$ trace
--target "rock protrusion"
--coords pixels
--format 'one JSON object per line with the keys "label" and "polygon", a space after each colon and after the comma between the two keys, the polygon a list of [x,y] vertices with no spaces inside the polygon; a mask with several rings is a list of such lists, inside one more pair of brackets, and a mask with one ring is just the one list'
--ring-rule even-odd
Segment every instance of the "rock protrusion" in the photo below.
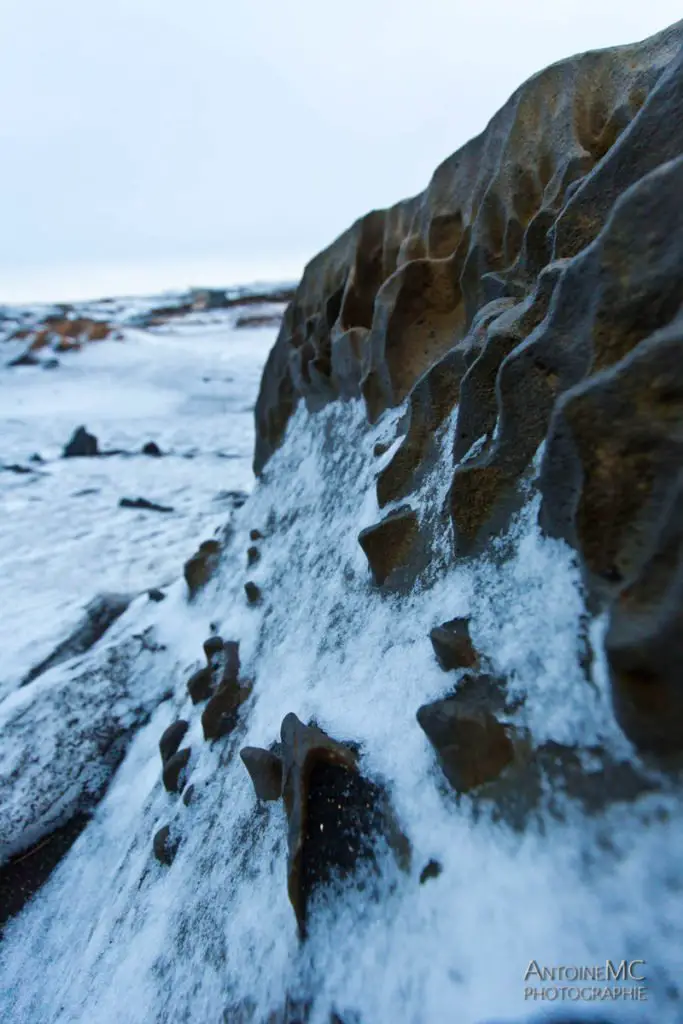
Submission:
{"label": "rock protrusion", "polygon": [[163,763],[167,762],[178,750],[183,739],[189,728],[189,723],[182,719],[176,721],[169,725],[160,738],[159,745],[160,755]]}
{"label": "rock protrusion", "polygon": [[226,680],[220,684],[216,691],[210,698],[202,714],[202,726],[205,740],[210,741],[220,739],[232,732],[238,722],[238,713],[241,706],[250,696],[252,689],[251,683],[241,685],[232,680]]}
{"label": "rock protrusion", "polygon": [[184,576],[188,587],[190,599],[194,597],[198,591],[204,587],[216,572],[220,561],[221,545],[217,539],[211,539],[201,543],[197,551],[184,565]]}
{"label": "rock protrusion", "polygon": [[469,618],[455,618],[433,628],[430,633],[430,638],[437,660],[444,671],[456,670],[463,668],[474,668],[478,666],[479,657],[472,643],[469,630]]}
{"label": "rock protrusion", "polygon": [[417,538],[419,530],[417,516],[410,506],[403,506],[388,515],[378,523],[364,529],[360,532],[358,540],[366,556],[376,584],[381,585],[386,581],[393,571],[405,563]]}
{"label": "rock protrusion", "polygon": [[164,763],[162,778],[165,789],[170,793],[177,793],[181,792],[185,784],[187,773],[187,769],[191,754],[191,748],[183,748],[169,758]]}
{"label": "rock protrusion", "polygon": [[89,433],[84,426],[80,426],[74,432],[71,438],[64,448],[63,453],[63,458],[80,457],[93,457],[99,455],[99,448],[98,441],[95,435]]}
{"label": "rock protrusion", "polygon": [[159,829],[154,836],[153,841],[153,849],[154,855],[161,865],[167,866],[171,866],[175,858],[179,844],[178,838],[172,835],[170,826],[166,825]]}
{"label": "rock protrusion", "polygon": [[417,720],[436,752],[439,765],[450,784],[458,793],[465,793],[497,778],[514,759],[515,753],[513,744],[504,725],[490,711],[458,699],[457,695],[422,706],[417,713]]}
{"label": "rock protrusion", "polygon": [[262,592],[259,586],[252,581],[247,581],[244,586],[245,593],[248,604],[255,605],[260,603],[262,596]]}
{"label": "rock protrusion", "polygon": [[282,759],[272,751],[254,747],[244,747],[240,752],[240,756],[251,778],[257,797],[265,801],[273,801],[279,799],[282,794],[283,770]]}

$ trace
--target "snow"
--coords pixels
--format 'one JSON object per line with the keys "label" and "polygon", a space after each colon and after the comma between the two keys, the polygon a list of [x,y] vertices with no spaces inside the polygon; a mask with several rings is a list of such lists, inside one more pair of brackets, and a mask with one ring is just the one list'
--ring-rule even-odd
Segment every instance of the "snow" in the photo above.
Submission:
{"label": "snow", "polygon": [[[374,587],[356,535],[376,518],[374,443],[392,438],[401,409],[368,428],[360,403],[348,401],[311,415],[300,406],[247,504],[232,516],[233,534],[218,575],[191,605],[178,581],[159,605],[140,598],[77,667],[62,664],[0,704],[11,751],[0,758],[0,773],[25,741],[12,725],[19,707],[40,728],[33,745],[40,769],[49,777],[53,748],[49,709],[90,670],[96,678],[79,696],[82,716],[103,714],[102,667],[109,652],[128,652],[117,691],[118,715],[152,716],[137,732],[93,819],[37,897],[7,928],[0,950],[0,1016],[15,1024],[141,1024],[149,1021],[236,1022],[238,1005],[248,999],[259,1023],[282,1004],[283,992],[313,995],[312,1023],[328,1024],[331,1009],[367,1024],[477,1024],[522,1021],[555,1007],[524,1002],[524,974],[531,959],[550,965],[645,959],[650,1010],[662,1024],[680,1020],[674,997],[683,965],[682,798],[671,786],[591,817],[567,796],[562,815],[531,820],[523,833],[476,811],[472,800],[443,794],[431,749],[414,716],[419,705],[449,693],[458,677],[439,670],[428,637],[431,626],[457,615],[471,615],[473,641],[495,670],[528,698],[515,719],[535,741],[601,743],[616,759],[638,760],[612,720],[599,642],[604,622],[592,623],[593,677],[588,683],[578,669],[582,600],[575,560],[566,545],[540,537],[533,494],[496,552],[453,564],[445,535],[437,537],[435,571],[408,594],[381,595]],[[178,576],[184,557],[227,516],[213,501],[219,489],[250,486],[251,413],[260,362],[274,334],[196,335],[183,329],[93,346],[59,371],[61,384],[32,369],[34,390],[15,376],[0,383],[13,411],[2,424],[15,460],[39,446],[52,455],[81,418],[77,396],[110,391],[89,427],[111,446],[134,446],[151,437],[176,453],[167,460],[115,459],[49,464],[49,476],[30,483],[1,474],[3,499],[25,502],[1,543],[3,577],[12,581],[14,605],[1,627],[16,673],[29,667],[24,638],[37,619],[46,635],[69,616],[46,609],[62,587],[68,609],[92,596],[94,567],[99,589],[141,589]],[[281,804],[259,806],[237,750],[277,739],[282,718],[290,711],[360,745],[362,771],[385,784],[412,849],[412,869],[402,875],[387,854],[380,881],[381,901],[355,888],[321,899],[312,916],[309,941],[300,948],[286,889],[286,829]],[[191,706],[184,690],[212,621],[225,639],[239,639],[244,677],[256,682],[240,731],[210,747],[201,740],[200,710]],[[191,778],[197,798],[187,807],[161,787],[158,738],[177,716],[190,720]],[[445,500],[452,416],[439,435],[444,465],[414,500],[424,517]],[[114,499],[132,491],[178,506],[177,516],[125,515]],[[562,1004],[557,1011],[590,1020],[590,1011],[622,1021],[643,1020],[643,1005],[624,1002],[617,1006]],[[151,857],[152,836],[166,822],[182,840],[173,866],[164,869]],[[75,517],[73,492],[93,482],[104,494]],[[247,572],[245,554],[251,527],[263,531],[260,563]],[[132,379],[150,397],[129,420],[124,400]],[[162,651],[133,654],[132,635],[147,628]],[[14,783],[13,806],[18,807],[39,774],[34,770]],[[242,585],[250,577],[264,590],[262,606],[247,606]],[[420,886],[419,873],[430,857],[444,865],[440,876]],[[201,377],[229,375],[205,401]],[[240,459],[219,459],[217,449],[236,452]],[[202,453],[185,461],[185,448]]]}

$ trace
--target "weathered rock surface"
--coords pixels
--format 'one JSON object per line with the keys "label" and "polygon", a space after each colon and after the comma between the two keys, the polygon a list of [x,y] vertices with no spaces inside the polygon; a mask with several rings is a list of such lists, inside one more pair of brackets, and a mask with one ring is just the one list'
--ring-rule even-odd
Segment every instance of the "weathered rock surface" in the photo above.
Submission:
{"label": "weathered rock surface", "polygon": [[169,725],[162,735],[159,744],[160,755],[163,763],[169,760],[177,751],[189,727],[189,723],[181,719]]}
{"label": "weathered rock surface", "polygon": [[171,866],[175,857],[179,843],[177,837],[172,836],[170,826],[166,825],[159,829],[155,834],[153,840],[153,852],[155,857],[162,865]]}
{"label": "weathered rock surface", "polygon": [[163,783],[165,788],[168,792],[175,793],[181,792],[185,783],[187,768],[191,754],[191,748],[184,748],[175,753],[164,762],[162,777]]}
{"label": "weathered rock surface", "polygon": [[100,639],[114,622],[127,610],[133,595],[123,594],[102,594],[93,599],[86,607],[84,616],[70,635],[45,659],[33,667],[22,681],[21,686],[27,685],[48,669],[86,652]]}
{"label": "weathered rock surface", "polygon": [[430,633],[430,637],[435,655],[441,667],[445,671],[476,667],[479,660],[478,655],[472,643],[469,632],[469,620],[461,618],[455,618],[433,628]]}
{"label": "weathered rock surface", "polygon": [[[255,471],[260,472],[279,442],[299,399],[313,411],[332,400],[363,397],[370,421],[407,398],[399,445],[376,479],[379,507],[410,497],[439,466],[446,422],[453,431],[453,465],[444,520],[450,519],[456,558],[486,551],[536,486],[541,490],[543,530],[572,544],[579,556],[590,607],[610,614],[607,644],[616,716],[629,737],[643,749],[662,754],[683,750],[683,685],[680,677],[683,556],[680,537],[683,400],[683,215],[680,200],[683,184],[683,21],[642,43],[579,55],[541,71],[517,90],[481,134],[440,165],[423,194],[363,217],[308,265],[266,365],[256,409]],[[358,537],[379,584],[400,564],[403,578],[418,578],[429,558],[423,543],[412,546],[416,527],[406,505]],[[536,458],[544,442],[540,478]]]}
{"label": "weathered rock surface", "polygon": [[498,777],[514,758],[514,747],[506,729],[491,712],[463,701],[457,696],[422,706],[417,713],[418,722],[437,752],[439,763],[448,781],[457,792],[467,792]]}
{"label": "weathered rock surface", "polygon": [[262,800],[269,801],[277,800],[282,794],[282,776],[283,770],[281,758],[275,752],[253,747],[245,747],[240,752],[240,756],[251,778],[257,797]]}

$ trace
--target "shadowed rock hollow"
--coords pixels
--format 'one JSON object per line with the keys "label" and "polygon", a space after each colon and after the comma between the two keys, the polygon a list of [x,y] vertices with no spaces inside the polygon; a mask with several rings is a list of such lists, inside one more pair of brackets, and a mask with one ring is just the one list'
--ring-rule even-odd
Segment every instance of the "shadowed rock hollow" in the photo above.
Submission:
{"label": "shadowed rock hollow", "polygon": [[[479,135],[442,163],[423,194],[365,216],[308,264],[266,365],[256,410],[255,471],[260,474],[281,439],[300,399],[313,411],[334,400],[363,397],[370,422],[405,400],[400,443],[377,476],[378,506],[409,498],[439,460],[434,434],[457,407],[449,498],[442,513],[452,528],[454,558],[480,553],[504,530],[527,496],[535,459],[540,458],[541,525],[547,534],[565,539],[578,553],[590,607],[610,615],[606,642],[616,716],[627,735],[641,748],[666,753],[683,749],[683,691],[679,669],[683,655],[683,567],[681,489],[683,454],[683,98],[683,21],[644,42],[586,54],[552,65],[522,85]],[[424,546],[408,543],[413,514],[407,504],[363,532],[360,541],[379,585],[399,567],[404,581],[424,571]]]}

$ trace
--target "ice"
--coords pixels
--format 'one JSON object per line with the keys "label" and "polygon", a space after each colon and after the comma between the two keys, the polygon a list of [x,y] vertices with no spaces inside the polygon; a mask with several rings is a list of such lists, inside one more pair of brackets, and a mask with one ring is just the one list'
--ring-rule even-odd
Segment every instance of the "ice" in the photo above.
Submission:
{"label": "ice", "polygon": [[[177,582],[161,604],[137,604],[117,624],[118,632],[82,660],[79,672],[98,664],[107,647],[126,650],[132,633],[151,626],[164,651],[130,667],[129,687],[147,686],[151,719],[139,729],[92,821],[30,906],[8,926],[0,950],[0,1016],[15,1024],[237,1021],[237,1007],[247,999],[258,1022],[282,1005],[284,992],[313,996],[312,1024],[328,1024],[331,1010],[364,1024],[479,1024],[527,1020],[552,1007],[524,1002],[524,974],[531,959],[550,965],[645,959],[650,1010],[662,1024],[680,1020],[675,995],[683,966],[682,831],[681,797],[670,787],[591,817],[567,797],[562,814],[534,821],[521,833],[441,791],[432,751],[414,716],[420,704],[447,694],[457,677],[439,670],[428,637],[431,626],[457,615],[471,615],[475,645],[528,701],[517,718],[537,742],[600,743],[616,757],[637,760],[613,722],[599,645],[604,623],[595,621],[588,632],[596,648],[591,681],[578,670],[583,603],[577,568],[569,547],[540,536],[533,493],[496,552],[456,564],[441,543],[437,571],[408,594],[381,595],[374,586],[356,535],[376,518],[374,443],[392,437],[400,409],[369,429],[361,403],[347,401],[309,415],[301,405],[248,503],[233,516],[234,532],[219,575],[191,605]],[[379,881],[382,899],[353,887],[321,900],[312,917],[310,939],[300,948],[286,891],[285,819],[280,804],[259,806],[237,750],[243,745],[267,745],[278,737],[282,717],[291,712],[315,720],[336,739],[360,742],[362,771],[385,785],[412,848],[412,869],[402,875],[388,856]],[[74,374],[107,373],[124,396],[127,377],[178,393],[173,410],[133,428],[123,419],[105,435],[114,445],[153,435],[162,446],[246,447],[247,423],[189,400],[182,391],[199,392],[199,341],[180,334],[135,340],[120,365],[109,348],[74,366]],[[226,514],[206,511],[216,490],[234,485],[234,462],[207,455],[177,462],[174,486],[122,460],[111,480],[175,504],[183,487],[194,488],[179,525],[164,516],[152,538],[156,579],[178,575],[184,552]],[[185,684],[212,621],[224,638],[240,640],[244,676],[256,681],[242,731],[210,747],[202,741],[199,715],[186,698]],[[67,521],[77,468],[66,464],[49,481],[51,501],[63,510],[42,540],[46,580],[60,573],[72,601],[90,589],[93,551]],[[191,777],[198,798],[188,807],[162,790],[157,742],[165,726],[179,715],[190,719]],[[98,563],[104,582],[151,584],[151,566],[135,553],[135,517],[121,521],[111,504],[98,520],[122,566],[113,574],[107,555]],[[442,466],[413,499],[423,516],[446,499],[453,417],[441,431]],[[234,406],[252,402],[257,367],[226,346],[217,361],[234,375]],[[36,698],[12,696],[44,723],[45,695],[69,679],[63,665],[32,685]],[[167,822],[182,839],[172,868],[158,866],[151,854],[152,835]],[[558,1012],[599,1012],[616,1020],[643,1020],[643,1004],[563,1006]],[[27,616],[35,605],[36,575],[11,564],[18,601]],[[254,526],[264,533],[259,564],[247,571],[245,553]],[[250,577],[263,589],[263,605],[247,607],[242,585]],[[440,877],[420,886],[419,872],[431,857],[444,866]],[[31,551],[33,525],[17,524],[16,543]],[[53,550],[56,535],[80,554],[69,563]],[[49,772],[50,732],[34,742]],[[44,435],[65,440],[66,424],[49,423]],[[105,419],[87,424],[104,436]],[[16,434],[26,450],[29,436],[24,427]],[[249,486],[243,461],[239,485]]]}

